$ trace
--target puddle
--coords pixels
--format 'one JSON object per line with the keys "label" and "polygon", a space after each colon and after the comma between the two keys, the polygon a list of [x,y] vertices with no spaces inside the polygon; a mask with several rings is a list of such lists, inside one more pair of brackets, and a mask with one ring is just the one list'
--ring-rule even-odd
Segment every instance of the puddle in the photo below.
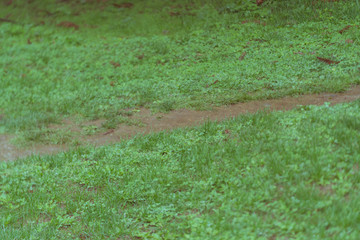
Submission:
{"label": "puddle", "polygon": [[[279,99],[253,101],[244,103],[238,103],[233,105],[218,107],[211,111],[197,111],[185,109],[176,110],[166,114],[151,114],[150,110],[146,109],[141,109],[139,113],[134,114],[131,118],[142,121],[145,127],[122,125],[115,129],[89,136],[84,136],[80,138],[80,143],[98,146],[119,142],[120,140],[133,137],[134,135],[173,129],[178,128],[197,125],[207,120],[223,120],[227,118],[234,117],[240,114],[250,113],[254,113],[260,110],[266,109],[275,110],[289,110],[299,105],[321,105],[327,102],[334,104],[353,101],[360,98],[360,86],[356,86],[345,92],[341,93],[328,93],[305,95],[297,97],[287,97]],[[51,154],[66,150],[68,147],[61,145],[49,145],[37,144],[25,149],[19,149],[10,143],[12,136],[6,135],[0,135],[0,160],[7,161],[14,160],[34,154]],[[63,127],[67,127],[80,132],[81,128],[71,121],[66,120]],[[94,121],[95,122],[88,125],[99,125],[99,121]]]}

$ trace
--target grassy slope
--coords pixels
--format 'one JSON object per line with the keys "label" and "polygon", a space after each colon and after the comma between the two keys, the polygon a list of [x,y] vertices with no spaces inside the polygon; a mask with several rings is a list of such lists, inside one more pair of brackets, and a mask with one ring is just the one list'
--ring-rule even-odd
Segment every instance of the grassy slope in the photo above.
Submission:
{"label": "grassy slope", "polygon": [[360,154],[360,100],[349,104],[317,107],[303,107],[289,112],[259,113],[220,123],[207,123],[200,127],[150,135],[95,149],[84,148],[48,157],[36,157],[0,164],[0,207],[1,239],[106,239],[172,239],[176,238],[203,239],[359,239],[360,235],[360,190],[359,166]]}
{"label": "grassy slope", "polygon": [[[0,112],[6,116],[0,121],[0,131],[35,131],[67,116],[116,119],[120,110],[143,106],[162,111],[184,107],[207,108],[215,104],[225,104],[257,98],[269,98],[292,94],[327,91],[339,91],[359,82],[359,27],[350,28],[341,35],[338,31],[349,25],[355,25],[359,19],[356,13],[357,5],[354,1],[314,6],[308,3],[297,4],[280,1],[261,8],[251,5],[222,4],[216,1],[208,4],[181,1],[182,6],[164,1],[135,1],[133,9],[117,9],[109,1],[105,5],[96,3],[72,4],[64,2],[46,1],[19,4],[15,1],[11,6],[1,6],[0,16],[10,15],[18,24],[0,23]],[[55,26],[62,21],[71,21],[79,25],[79,31]],[[337,65],[328,65],[317,60],[316,55],[341,62]],[[226,6],[239,11],[233,14],[227,10]],[[169,12],[179,12],[181,16],[170,16]],[[42,20],[46,25],[39,24]],[[253,20],[260,20],[260,24]]]}
{"label": "grassy slope", "polygon": [[[359,154],[360,101],[333,107],[304,107],[292,112],[250,115],[218,124],[209,122],[200,127],[140,137],[114,145],[96,149],[84,148],[49,157],[36,157],[0,164],[0,239],[104,239],[175,238],[206,239],[360,239],[359,216]],[[327,90],[340,90],[357,81],[359,32],[353,27],[341,35],[338,30],[357,21],[352,12],[356,8],[349,3],[316,10],[290,8],[291,14],[273,4],[272,11],[278,14],[265,17],[266,26],[253,23],[239,24],[242,20],[254,17],[258,12],[217,15],[211,6],[196,7],[197,16],[169,17],[167,9],[159,11],[159,3],[153,3],[140,18],[137,13],[143,3],[139,1],[132,10],[120,10],[109,7],[96,13],[73,16],[77,6],[57,3],[46,5],[56,16],[37,16],[37,11],[23,12],[24,8],[10,7],[0,9],[1,17],[11,12],[26,25],[0,24],[0,107],[6,117],[0,124],[1,131],[16,130],[29,131],[62,116],[78,114],[90,117],[114,117],[120,109],[143,105],[160,110],[186,106],[220,104],[249,99],[247,92],[257,92],[259,98],[279,96],[285,94]],[[63,20],[74,21],[80,25],[80,31],[60,30],[54,25]],[[342,61],[337,65],[325,65],[315,60],[316,54]],[[83,24],[98,24],[100,18],[106,25],[97,29],[86,29]],[[45,18],[46,26],[31,25]],[[243,61],[237,61],[244,51],[248,52]],[[148,25],[144,23],[155,23],[162,18],[166,23]],[[169,35],[160,35],[164,28],[169,29]],[[121,63],[120,67],[114,68],[110,61]],[[209,88],[203,87],[215,81],[220,81]],[[346,44],[345,39],[353,39],[353,44]],[[86,7],[97,9],[97,4]],[[114,22],[114,16],[122,19]],[[143,60],[136,58],[144,54]]]}

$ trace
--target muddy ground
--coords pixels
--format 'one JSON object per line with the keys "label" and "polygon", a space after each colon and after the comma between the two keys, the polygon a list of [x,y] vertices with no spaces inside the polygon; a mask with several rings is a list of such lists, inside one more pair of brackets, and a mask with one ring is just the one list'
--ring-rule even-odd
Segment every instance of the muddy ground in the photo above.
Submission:
{"label": "muddy ground", "polygon": [[[138,134],[147,134],[151,132],[155,132],[190,126],[198,125],[207,120],[222,120],[246,113],[254,113],[260,110],[268,109],[271,110],[289,110],[300,105],[321,105],[327,102],[334,104],[353,101],[360,98],[360,86],[356,86],[345,92],[341,93],[328,93],[305,95],[297,97],[287,97],[279,99],[254,101],[219,107],[209,111],[197,111],[185,109],[176,110],[165,114],[161,113],[153,114],[147,109],[142,109],[130,118],[143,122],[143,127],[124,125],[126,124],[119,125],[117,129],[114,129],[88,136],[82,136],[80,140],[83,145],[88,145],[99,146],[118,142],[123,139],[130,138]],[[52,154],[69,149],[71,147],[64,145],[54,145],[34,144],[30,147],[24,148],[19,148],[11,143],[11,139],[16,136],[6,135],[0,135],[0,161],[9,161],[32,155],[41,155]],[[69,128],[73,131],[81,133],[81,127],[70,120],[64,120],[63,124],[55,127],[62,128]],[[103,121],[100,120],[87,123],[90,125],[100,126]]]}

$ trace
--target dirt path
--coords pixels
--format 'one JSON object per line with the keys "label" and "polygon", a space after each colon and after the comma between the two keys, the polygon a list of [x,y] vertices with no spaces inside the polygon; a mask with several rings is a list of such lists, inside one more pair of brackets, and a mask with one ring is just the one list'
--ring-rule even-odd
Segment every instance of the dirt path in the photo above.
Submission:
{"label": "dirt path", "polygon": [[[117,142],[125,138],[129,138],[137,134],[144,134],[188,126],[193,126],[201,123],[207,120],[220,120],[246,113],[253,113],[267,108],[271,110],[289,110],[299,105],[321,105],[327,102],[334,104],[353,101],[360,98],[360,86],[356,86],[345,92],[341,93],[328,93],[305,95],[297,97],[287,97],[279,99],[254,101],[219,107],[211,111],[196,111],[184,109],[178,110],[165,114],[152,114],[148,109],[141,109],[141,111],[135,114],[131,118],[139,120],[144,123],[144,127],[121,125],[116,129],[81,138],[82,143],[98,146]],[[70,148],[63,145],[44,145],[36,144],[26,149],[19,149],[10,143],[12,136],[6,135],[0,135],[0,160],[13,160],[34,154],[50,154],[59,152]],[[76,131],[81,132],[81,128],[70,121],[64,121],[65,126],[71,125],[72,131]],[[95,121],[88,124],[95,125],[100,125],[102,121]]]}

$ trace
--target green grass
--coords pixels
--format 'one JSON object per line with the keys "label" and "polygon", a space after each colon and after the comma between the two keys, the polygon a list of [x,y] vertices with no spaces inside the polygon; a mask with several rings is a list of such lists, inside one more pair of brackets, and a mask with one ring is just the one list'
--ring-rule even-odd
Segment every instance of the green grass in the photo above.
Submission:
{"label": "green grass", "polygon": [[[85,135],[91,135],[101,130],[114,128],[121,123],[142,125],[128,118],[139,106],[165,112],[184,107],[206,109],[216,105],[312,92],[341,91],[359,82],[360,39],[358,22],[359,0],[312,5],[312,1],[269,1],[260,9],[248,1],[135,1],[132,9],[116,9],[109,0],[106,7],[93,1],[50,1],[15,1],[11,6],[0,5],[0,19],[8,15],[17,23],[0,22],[0,132],[17,132],[17,143],[36,142],[62,144],[70,142],[77,146],[76,136],[67,128],[51,129],[48,124],[59,123],[65,117],[75,118]],[[97,148],[83,147],[51,156],[34,156],[16,161],[0,163],[0,239],[355,239],[360,239],[360,164],[360,100],[351,103],[332,106],[304,106],[288,112],[260,113],[242,116],[219,123],[207,122],[201,126],[142,136],[113,145]],[[101,126],[81,124],[82,119],[106,118]],[[56,27],[61,21],[70,21],[79,25],[79,30]],[[328,65],[317,60],[317,56],[341,62],[336,65]],[[348,25],[354,26],[340,35],[339,31]]]}
{"label": "green grass", "polygon": [[[0,22],[0,113],[5,115],[0,122],[0,131],[27,134],[46,128],[49,123],[59,122],[62,118],[76,115],[86,119],[108,118],[111,128],[119,122],[126,122],[124,117],[113,114],[122,110],[143,107],[165,112],[180,108],[208,109],[215,105],[222,105],[237,102],[314,92],[341,91],[353,84],[359,83],[360,36],[358,27],[359,17],[356,13],[359,9],[356,1],[312,5],[310,1],[270,1],[261,8],[247,1],[135,1],[132,9],[116,9],[109,0],[106,5],[93,1],[71,2],[47,1],[15,2],[9,6],[1,5],[0,16],[10,16],[16,23]],[[79,30],[55,26],[63,21],[71,21],[79,26]],[[328,65],[318,60],[317,56],[339,61],[338,65]],[[338,31],[348,25],[355,26],[342,33]],[[171,16],[170,12],[177,12],[180,16]]]}
{"label": "green grass", "polygon": [[96,148],[82,148],[52,156],[32,157],[12,162],[1,162],[0,167],[0,239],[204,239],[360,239],[360,190],[359,166],[360,162],[360,100],[352,103],[333,106],[304,107],[288,112],[261,113],[243,116],[220,123],[208,122],[199,127],[177,130],[167,133],[159,133],[124,141],[115,145]]}

